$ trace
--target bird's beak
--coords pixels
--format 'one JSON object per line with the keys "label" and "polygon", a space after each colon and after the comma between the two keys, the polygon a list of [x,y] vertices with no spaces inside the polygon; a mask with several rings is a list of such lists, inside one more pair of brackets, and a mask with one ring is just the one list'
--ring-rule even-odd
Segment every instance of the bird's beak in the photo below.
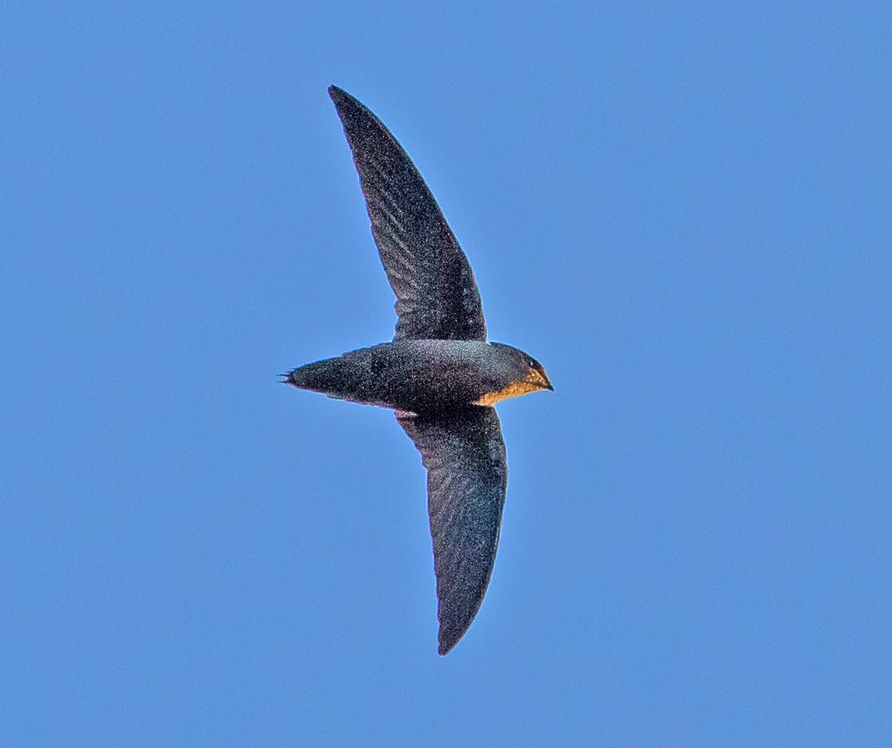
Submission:
{"label": "bird's beak", "polygon": [[544,371],[530,368],[527,382],[537,387],[551,391],[554,391],[554,388]]}

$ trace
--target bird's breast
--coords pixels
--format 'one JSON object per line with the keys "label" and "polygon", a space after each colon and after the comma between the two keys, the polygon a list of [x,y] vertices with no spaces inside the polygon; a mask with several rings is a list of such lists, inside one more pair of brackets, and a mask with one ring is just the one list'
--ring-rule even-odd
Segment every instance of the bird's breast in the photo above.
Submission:
{"label": "bird's breast", "polygon": [[486,344],[475,341],[399,341],[395,343],[378,346],[372,349],[371,380],[368,390],[371,398],[388,404],[396,409],[418,413],[440,410],[474,403],[488,393],[502,387],[491,374],[491,364],[487,360]]}

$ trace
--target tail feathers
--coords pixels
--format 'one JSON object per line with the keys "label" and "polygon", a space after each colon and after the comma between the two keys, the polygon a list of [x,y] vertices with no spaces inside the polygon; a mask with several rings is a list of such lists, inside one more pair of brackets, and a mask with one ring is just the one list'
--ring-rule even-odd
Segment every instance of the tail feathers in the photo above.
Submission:
{"label": "tail feathers", "polygon": [[302,366],[284,375],[284,382],[292,385],[298,388],[323,393],[335,398],[364,401],[367,396],[367,392],[371,378],[371,361],[369,356],[357,355],[361,352],[353,352],[343,356],[319,361]]}

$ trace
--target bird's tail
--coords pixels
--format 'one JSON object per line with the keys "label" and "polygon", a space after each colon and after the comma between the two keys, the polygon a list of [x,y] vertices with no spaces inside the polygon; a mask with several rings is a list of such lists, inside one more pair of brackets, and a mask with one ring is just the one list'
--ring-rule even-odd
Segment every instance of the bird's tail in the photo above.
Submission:
{"label": "bird's tail", "polygon": [[298,388],[323,393],[335,398],[366,402],[372,373],[371,368],[371,357],[365,348],[333,358],[321,360],[297,368],[283,375],[283,381]]}

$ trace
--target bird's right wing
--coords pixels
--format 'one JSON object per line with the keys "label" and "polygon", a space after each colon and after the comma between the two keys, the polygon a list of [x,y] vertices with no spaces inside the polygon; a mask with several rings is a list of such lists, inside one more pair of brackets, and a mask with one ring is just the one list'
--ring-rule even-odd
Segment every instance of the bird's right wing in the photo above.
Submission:
{"label": "bird's right wing", "polygon": [[494,408],[471,406],[445,415],[427,416],[397,413],[397,419],[419,450],[428,473],[428,502],[437,584],[439,631],[439,654],[444,655],[454,647],[470,626],[482,603],[494,565],[507,484],[507,462],[499,419]]}
{"label": "bird's right wing", "polygon": [[397,298],[396,310],[398,317],[395,339],[433,339],[486,340],[486,328],[478,289],[468,261],[418,170],[394,137],[373,113],[349,94],[332,85],[329,91],[343,125],[360,178],[375,241],[390,283]]}

